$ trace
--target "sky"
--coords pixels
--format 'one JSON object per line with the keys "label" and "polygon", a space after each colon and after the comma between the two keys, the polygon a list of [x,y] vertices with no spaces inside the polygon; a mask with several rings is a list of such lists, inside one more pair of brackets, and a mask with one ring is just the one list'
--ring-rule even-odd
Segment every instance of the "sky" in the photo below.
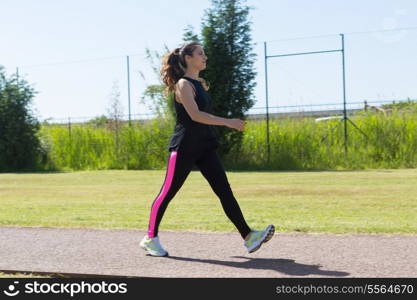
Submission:
{"label": "sky", "polygon": [[[146,49],[163,54],[166,45],[170,50],[181,45],[184,29],[189,25],[193,26],[196,33],[200,33],[204,10],[210,7],[211,0],[184,1],[155,0],[151,1],[127,0],[0,0],[0,63],[9,75],[17,72],[38,92],[33,101],[34,111],[40,120],[51,118],[58,120],[90,118],[108,113],[114,89],[119,89],[123,112],[128,114],[127,55],[130,63],[130,101],[132,118],[149,116],[151,101],[140,102],[147,85],[159,82],[150,60],[146,58]],[[301,106],[297,110],[308,110],[320,104],[342,104],[343,100],[342,44],[340,33],[344,33],[346,101],[352,103],[387,101],[417,97],[417,0],[358,0],[342,1],[320,0],[248,0],[242,2],[252,8],[249,15],[252,28],[253,53],[258,55],[254,66],[256,73],[254,94],[255,106],[247,113],[262,113],[266,104],[264,42],[267,41],[267,52],[269,56],[297,53],[339,50],[332,52],[267,58],[268,86],[268,104],[271,112],[292,109],[286,106]],[[322,108],[333,108],[336,106],[322,106]]]}

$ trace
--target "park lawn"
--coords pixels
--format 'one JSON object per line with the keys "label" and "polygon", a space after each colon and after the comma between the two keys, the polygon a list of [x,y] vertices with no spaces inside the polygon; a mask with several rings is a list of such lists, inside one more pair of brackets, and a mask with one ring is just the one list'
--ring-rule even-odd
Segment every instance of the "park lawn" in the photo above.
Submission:
{"label": "park lawn", "polygon": [[51,278],[51,276],[35,274],[29,272],[24,272],[8,273],[0,272],[0,278]]}
{"label": "park lawn", "polygon": [[[278,232],[369,233],[417,233],[417,169],[374,170],[349,171],[273,172],[227,172],[230,184],[248,223],[253,228],[262,228],[271,223],[276,225]],[[160,191],[165,175],[165,170],[104,170],[94,171],[43,173],[0,173],[0,226],[70,227],[147,229],[151,204]],[[180,190],[169,205],[160,226],[160,231],[169,230],[206,231],[228,232],[236,230],[224,213],[219,200],[199,171],[193,170]]]}

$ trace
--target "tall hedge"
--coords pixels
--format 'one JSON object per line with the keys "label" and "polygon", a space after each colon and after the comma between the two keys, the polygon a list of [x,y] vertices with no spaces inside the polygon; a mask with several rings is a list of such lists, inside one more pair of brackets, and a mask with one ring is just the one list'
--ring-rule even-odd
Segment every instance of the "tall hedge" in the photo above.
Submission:
{"label": "tall hedge", "polygon": [[5,72],[4,67],[0,66],[0,172],[35,170],[39,168],[46,153],[42,152],[41,145],[37,133],[40,128],[40,124],[33,114],[31,107],[32,101],[36,91],[24,80],[19,78],[15,75],[7,77]]}

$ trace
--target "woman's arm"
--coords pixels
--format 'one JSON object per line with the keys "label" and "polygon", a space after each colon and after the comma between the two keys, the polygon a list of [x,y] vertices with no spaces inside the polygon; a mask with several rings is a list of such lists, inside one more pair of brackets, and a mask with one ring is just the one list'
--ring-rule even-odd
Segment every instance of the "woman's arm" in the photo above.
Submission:
{"label": "woman's arm", "polygon": [[193,95],[193,91],[190,83],[186,80],[180,79],[176,85],[176,96],[181,102],[192,120],[198,122],[211,125],[218,125],[225,126],[239,130],[243,130],[244,126],[244,122],[239,119],[234,119],[224,118],[200,111],[194,99]]}

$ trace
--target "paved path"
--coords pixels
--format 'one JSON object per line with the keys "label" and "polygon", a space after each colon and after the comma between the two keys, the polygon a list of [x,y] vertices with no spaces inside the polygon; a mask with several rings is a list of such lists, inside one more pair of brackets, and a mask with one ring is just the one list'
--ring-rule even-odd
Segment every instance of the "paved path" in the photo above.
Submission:
{"label": "paved path", "polygon": [[238,233],[209,233],[160,231],[161,242],[170,254],[169,258],[150,257],[137,245],[146,231],[139,230],[77,229],[16,227],[0,227],[0,270],[18,270],[23,271],[133,276],[146,277],[370,277],[417,277],[417,235],[353,235],[286,233],[278,233],[258,251],[252,254],[247,254]]}

